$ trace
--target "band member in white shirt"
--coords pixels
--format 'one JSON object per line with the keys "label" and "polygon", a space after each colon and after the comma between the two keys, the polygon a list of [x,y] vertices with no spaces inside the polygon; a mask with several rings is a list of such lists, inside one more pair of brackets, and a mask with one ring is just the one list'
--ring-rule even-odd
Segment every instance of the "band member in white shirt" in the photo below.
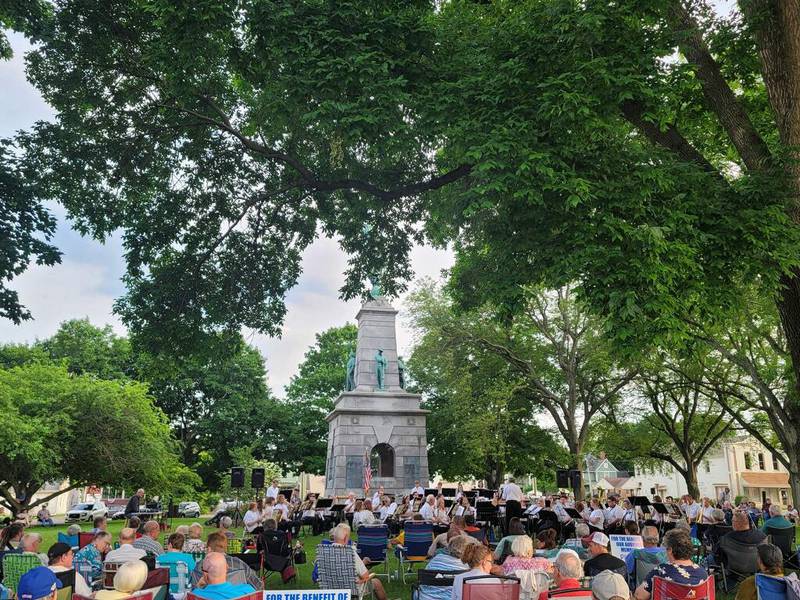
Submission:
{"label": "band member in white shirt", "polygon": [[623,526],[626,522],[632,521],[638,523],[639,515],[637,511],[637,507],[635,507],[631,504],[630,500],[626,498],[622,501],[622,506],[624,513],[622,518],[622,522]]}
{"label": "band member in white shirt", "polygon": [[425,521],[434,521],[435,497],[431,494],[427,496],[425,504],[421,507],[419,512]]}
{"label": "band member in white shirt", "polygon": [[290,514],[290,508],[283,494],[279,494],[276,501],[273,512],[273,517],[279,525],[284,522],[289,520]]}
{"label": "band member in white shirt", "polygon": [[277,498],[280,492],[278,485],[278,479],[273,479],[270,486],[267,489],[265,496],[268,498],[278,499]]}
{"label": "band member in white shirt", "polygon": [[377,520],[373,514],[371,500],[364,500],[360,511],[355,512],[353,516],[353,525],[352,530],[357,532],[358,528],[361,526],[366,526],[376,524]]}
{"label": "band member in white shirt", "polygon": [[436,494],[437,498],[443,495],[443,483],[444,482],[440,481],[437,483]]}
{"label": "band member in white shirt", "polygon": [[256,502],[250,502],[248,510],[243,517],[243,522],[246,533],[259,533],[262,529],[261,524],[262,518],[262,514],[260,510],[258,510]]}
{"label": "band member in white shirt", "polygon": [[345,500],[344,513],[354,513],[355,509],[356,500],[354,492],[350,492],[346,501]]}
{"label": "band member in white shirt", "polygon": [[382,484],[378,489],[373,495],[371,499],[373,508],[377,508],[381,505],[383,496],[385,495],[384,487]]}
{"label": "band member in white shirt", "polygon": [[712,524],[717,523],[713,516],[713,514],[716,508],[711,503],[711,499],[707,498],[703,498],[702,513],[702,524]]}
{"label": "band member in white shirt", "polygon": [[605,516],[603,511],[600,507],[600,503],[598,499],[592,498],[590,503],[591,509],[589,520],[588,519],[589,525],[601,531],[604,529]]}
{"label": "band member in white shirt", "polygon": [[420,485],[420,481],[418,479],[415,483],[415,484],[410,493],[411,497],[416,496],[423,497],[424,495],[424,488]]}
{"label": "band member in white shirt", "polygon": [[450,520],[446,506],[445,500],[443,496],[439,496],[436,501],[436,505],[433,511],[433,522],[436,523],[445,525],[449,524]]}
{"label": "band member in white shirt", "polygon": [[605,529],[608,530],[621,526],[623,523],[623,519],[626,511],[618,504],[618,497],[613,495],[608,497],[608,506],[604,513]]}
{"label": "band member in white shirt", "polygon": [[701,506],[695,501],[691,495],[686,495],[685,513],[690,523],[696,523],[701,512]]}
{"label": "band member in white shirt", "polygon": [[507,501],[512,500],[522,503],[524,498],[524,495],[521,489],[515,482],[514,478],[511,477],[503,488],[502,493],[502,499]]}
{"label": "band member in white shirt", "polygon": [[476,514],[475,508],[471,506],[469,499],[466,495],[462,495],[459,500],[455,512],[455,516],[463,517],[470,516],[475,516]]}
{"label": "band member in white shirt", "polygon": [[534,517],[538,515],[539,511],[543,509],[545,505],[545,502],[543,498],[539,498],[529,506],[524,513],[526,515],[530,517]]}
{"label": "band member in white shirt", "polygon": [[381,504],[379,510],[379,518],[381,522],[385,522],[387,518],[388,518],[395,514],[397,508],[397,504],[391,500],[389,496],[385,495],[382,497]]}
{"label": "band member in white shirt", "polygon": [[457,503],[463,495],[464,493],[463,486],[461,482],[458,482],[457,487],[455,499]]}

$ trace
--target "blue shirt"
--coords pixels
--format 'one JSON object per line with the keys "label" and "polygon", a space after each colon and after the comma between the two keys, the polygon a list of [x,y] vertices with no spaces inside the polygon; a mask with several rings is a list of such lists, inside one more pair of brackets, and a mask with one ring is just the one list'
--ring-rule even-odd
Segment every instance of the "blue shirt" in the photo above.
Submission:
{"label": "blue shirt", "polygon": [[185,581],[187,589],[190,583],[190,574],[195,568],[195,561],[192,555],[187,553],[170,551],[159,556],[156,561],[159,566],[165,566],[170,568],[170,592],[175,593],[187,590],[180,590],[177,582],[178,576],[177,566],[179,562],[185,563],[187,569],[185,575]]}
{"label": "blue shirt", "polygon": [[697,585],[705,581],[708,577],[708,573],[701,567],[696,564],[686,565],[677,565],[670,563],[664,563],[649,572],[642,584],[645,590],[652,593],[652,581],[655,576],[680,584],[692,586]]}
{"label": "blue shirt", "polygon": [[794,524],[789,521],[783,516],[778,516],[772,517],[766,520],[761,528],[762,531],[766,533],[768,527],[776,529],[793,528]]}
{"label": "blue shirt", "polygon": [[[442,571],[462,571],[469,570],[469,567],[458,559],[446,553],[442,553],[434,556],[425,568],[429,570]],[[419,600],[451,600],[453,587],[439,586],[432,586],[422,585],[420,588]]]}
{"label": "blue shirt", "polygon": [[644,547],[646,548],[637,549],[628,553],[626,556],[625,561],[628,573],[633,573],[636,557],[637,559],[637,554],[643,553],[660,555],[660,560],[656,561],[660,564],[667,561],[666,553],[664,549],[659,547]]}
{"label": "blue shirt", "polygon": [[209,585],[203,588],[196,588],[191,591],[194,595],[211,600],[228,600],[249,594],[255,592],[254,588],[247,584],[233,584],[226,582]]}
{"label": "blue shirt", "polygon": [[80,573],[89,584],[101,578],[102,574],[103,561],[100,552],[94,544],[91,543],[81,549],[74,555],[73,564],[76,573]]}

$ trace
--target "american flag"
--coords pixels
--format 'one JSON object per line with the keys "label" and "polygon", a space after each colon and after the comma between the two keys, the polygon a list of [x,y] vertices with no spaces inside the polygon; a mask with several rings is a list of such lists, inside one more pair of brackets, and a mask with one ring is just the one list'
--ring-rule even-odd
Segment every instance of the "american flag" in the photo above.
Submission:
{"label": "american flag", "polygon": [[369,451],[365,449],[364,474],[364,489],[365,495],[371,486],[372,472]]}

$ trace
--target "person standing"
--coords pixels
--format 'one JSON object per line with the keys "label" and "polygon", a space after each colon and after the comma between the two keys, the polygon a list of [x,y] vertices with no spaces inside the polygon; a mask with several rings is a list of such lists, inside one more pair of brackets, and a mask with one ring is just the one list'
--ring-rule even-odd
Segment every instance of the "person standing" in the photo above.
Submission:
{"label": "person standing", "polygon": [[273,479],[270,486],[267,489],[265,496],[267,498],[272,498],[276,501],[279,494],[280,494],[280,490],[278,486],[278,479]]}
{"label": "person standing", "polygon": [[145,493],[143,489],[140,488],[129,500],[126,506],[124,514],[127,519],[129,516],[140,512],[140,505]]}

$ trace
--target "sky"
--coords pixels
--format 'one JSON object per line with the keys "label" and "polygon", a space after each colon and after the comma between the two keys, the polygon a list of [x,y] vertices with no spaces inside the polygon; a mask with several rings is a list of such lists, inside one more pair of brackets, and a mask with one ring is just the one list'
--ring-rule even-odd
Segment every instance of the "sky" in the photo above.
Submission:
{"label": "sky", "polygon": [[[61,206],[51,206],[52,212],[59,218],[54,243],[63,253],[61,264],[52,267],[32,266],[10,284],[19,293],[21,301],[31,312],[34,318],[18,326],[7,320],[0,319],[0,343],[33,341],[51,336],[64,320],[87,317],[95,325],[110,324],[118,334],[125,334],[125,327],[112,311],[113,300],[125,292],[121,279],[125,267],[120,236],[116,235],[102,243],[83,236],[72,230]],[[343,285],[347,258],[333,239],[321,238],[309,247],[303,256],[303,272],[296,287],[287,294],[287,313],[281,338],[273,338],[248,330],[242,331],[247,341],[259,349],[266,360],[270,386],[277,395],[283,396],[285,387],[296,372],[305,352],[314,342],[315,334],[332,327],[355,321],[360,301],[340,301],[337,290]],[[15,55],[11,61],[0,61],[0,137],[7,137],[39,120],[52,120],[54,112],[25,78],[24,53],[31,47],[21,34],[8,33]],[[442,270],[453,265],[452,252],[419,246],[412,251],[412,265],[416,277],[439,277]],[[411,348],[411,332],[403,326],[403,315],[401,311],[397,331],[400,354],[408,356]],[[394,306],[402,311],[404,296],[392,301]]]}

